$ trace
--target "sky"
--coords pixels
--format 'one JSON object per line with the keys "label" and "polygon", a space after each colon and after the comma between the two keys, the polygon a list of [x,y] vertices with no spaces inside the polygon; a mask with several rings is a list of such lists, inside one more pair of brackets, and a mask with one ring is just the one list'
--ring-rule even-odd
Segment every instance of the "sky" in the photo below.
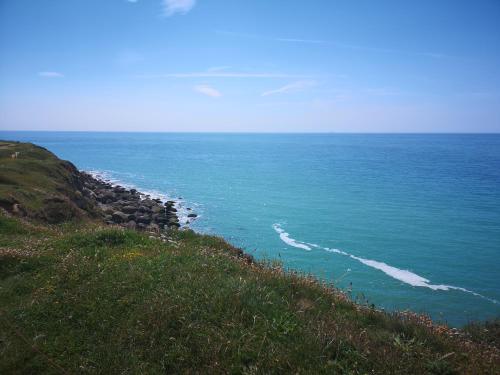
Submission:
{"label": "sky", "polygon": [[328,0],[0,0],[0,130],[237,132],[500,132],[500,0],[422,0],[416,1]]}

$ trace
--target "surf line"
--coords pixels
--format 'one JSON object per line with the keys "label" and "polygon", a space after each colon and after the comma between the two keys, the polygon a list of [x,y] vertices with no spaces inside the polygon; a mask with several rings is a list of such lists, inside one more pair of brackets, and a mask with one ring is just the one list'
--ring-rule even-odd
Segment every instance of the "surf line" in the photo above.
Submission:
{"label": "surf line", "polygon": [[291,246],[309,251],[313,248],[317,248],[332,253],[343,255],[355,260],[367,266],[381,271],[390,277],[412,286],[419,287],[425,287],[434,290],[441,290],[445,291],[454,290],[465,292],[489,301],[490,302],[496,304],[500,303],[497,300],[487,297],[473,291],[460,287],[442,284],[431,284],[429,280],[408,270],[403,270],[375,260],[367,259],[353,255],[342,250],[322,247],[316,244],[299,241],[290,237],[290,234],[285,231],[279,223],[272,224],[274,230],[278,233],[282,241]]}

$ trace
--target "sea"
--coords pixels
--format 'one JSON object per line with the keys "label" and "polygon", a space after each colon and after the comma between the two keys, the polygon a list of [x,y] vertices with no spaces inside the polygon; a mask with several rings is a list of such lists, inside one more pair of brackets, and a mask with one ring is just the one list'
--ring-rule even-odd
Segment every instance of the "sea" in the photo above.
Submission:
{"label": "sea", "polygon": [[[436,321],[461,326],[471,321],[490,319],[500,316],[500,135],[490,134],[241,134],[209,133],[0,132],[0,139],[34,142],[72,162],[79,168],[109,180],[159,197],[176,199],[185,224],[199,232],[219,235],[261,260],[282,262],[284,268],[312,275],[345,291],[356,301],[390,311],[409,310],[430,315]],[[187,208],[199,215],[188,224]]]}

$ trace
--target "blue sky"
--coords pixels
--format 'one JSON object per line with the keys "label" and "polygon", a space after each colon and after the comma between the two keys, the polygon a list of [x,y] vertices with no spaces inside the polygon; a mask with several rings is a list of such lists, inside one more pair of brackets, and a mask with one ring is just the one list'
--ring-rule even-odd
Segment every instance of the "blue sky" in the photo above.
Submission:
{"label": "blue sky", "polygon": [[500,132],[500,1],[423,0],[419,1],[243,0],[0,0],[0,129],[25,130],[179,131],[296,132]]}

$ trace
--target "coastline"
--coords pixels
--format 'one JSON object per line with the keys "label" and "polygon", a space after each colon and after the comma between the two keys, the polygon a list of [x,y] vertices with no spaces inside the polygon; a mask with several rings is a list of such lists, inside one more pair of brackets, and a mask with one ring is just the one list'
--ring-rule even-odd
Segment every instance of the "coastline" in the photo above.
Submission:
{"label": "coastline", "polygon": [[[158,232],[165,229],[172,228],[180,228],[182,224],[185,229],[189,223],[181,223],[179,219],[176,206],[177,202],[173,200],[163,200],[159,198],[155,198],[148,194],[141,192],[134,188],[129,189],[119,184],[113,183],[84,171],[79,171],[82,177],[84,188],[84,194],[89,198],[93,200],[104,216],[104,221],[108,224],[117,224],[131,229],[135,229],[153,232]],[[193,220],[198,216],[193,212],[190,217]]]}
{"label": "coastline", "polygon": [[[42,148],[29,144],[0,142],[1,188],[0,235],[0,325],[6,324],[9,356],[0,361],[0,369],[30,368],[24,357],[36,360],[47,366],[38,351],[45,351],[66,369],[86,368],[90,362],[82,361],[81,348],[85,348],[86,356],[101,370],[118,367],[137,370],[167,362],[173,372],[228,368],[239,374],[250,365],[265,372],[281,372],[302,369],[301,373],[326,373],[349,370],[354,373],[402,373],[429,373],[442,374],[441,369],[451,369],[460,373],[486,373],[497,364],[500,356],[495,336],[495,321],[486,326],[477,325],[475,333],[434,323],[429,317],[408,311],[386,312],[366,303],[354,303],[348,294],[310,275],[285,269],[279,263],[258,261],[219,237],[200,234],[179,225],[174,201],[164,202],[135,190],[95,178]],[[21,150],[21,158],[14,160],[7,156],[12,149]],[[125,362],[122,353],[135,360],[134,353],[141,353],[137,362]],[[25,337],[35,337],[36,345],[19,338],[18,331]],[[68,343],[78,349],[66,353]],[[43,205],[29,207],[35,199]],[[164,362],[163,352],[169,352],[169,360]],[[102,362],[104,352],[112,362]],[[102,345],[95,346],[97,336]]]}

